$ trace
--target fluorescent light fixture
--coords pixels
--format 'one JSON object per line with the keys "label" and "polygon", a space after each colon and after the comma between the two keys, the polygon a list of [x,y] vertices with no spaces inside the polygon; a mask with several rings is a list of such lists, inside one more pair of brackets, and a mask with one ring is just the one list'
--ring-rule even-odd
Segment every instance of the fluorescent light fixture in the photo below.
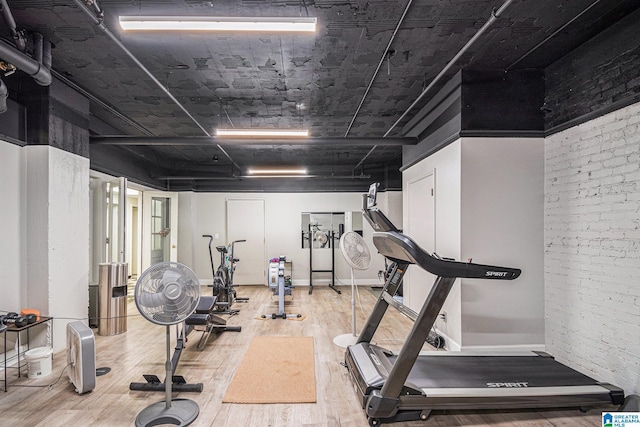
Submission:
{"label": "fluorescent light fixture", "polygon": [[286,177],[290,177],[294,176],[296,177],[303,176],[307,175],[307,170],[304,168],[251,168],[253,169],[248,169],[247,173],[254,176],[259,175],[267,175],[271,176],[276,175]]}
{"label": "fluorescent light fixture", "polygon": [[308,178],[312,178],[315,176],[307,175],[285,175],[276,174],[272,175],[251,175],[243,176],[242,178],[252,179],[256,178],[260,178],[264,179],[267,178],[271,179],[272,178],[289,178],[293,179]]}
{"label": "fluorescent light fixture", "polygon": [[225,137],[265,137],[269,138],[278,137],[309,137],[309,130],[288,130],[266,129],[216,129],[216,136]]}
{"label": "fluorescent light fixture", "polygon": [[289,17],[215,17],[193,16],[120,16],[119,21],[122,29],[128,31],[207,31],[233,32],[237,31],[260,32],[315,32],[317,20],[316,18]]}

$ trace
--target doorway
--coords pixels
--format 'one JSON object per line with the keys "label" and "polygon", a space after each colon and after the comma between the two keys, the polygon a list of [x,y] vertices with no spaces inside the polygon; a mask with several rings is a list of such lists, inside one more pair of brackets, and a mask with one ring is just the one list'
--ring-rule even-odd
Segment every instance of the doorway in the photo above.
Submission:
{"label": "doorway", "polygon": [[151,265],[163,262],[169,261],[169,241],[168,237],[170,232],[170,199],[165,197],[151,197],[151,204]]}
{"label": "doorway", "polygon": [[[435,252],[435,170],[430,173],[408,182],[408,210],[406,232],[420,246],[430,253]],[[420,311],[435,279],[434,275],[422,269],[416,268],[407,269],[405,284],[403,288],[405,299],[404,304],[416,312]]]}
{"label": "doorway", "polygon": [[177,262],[177,246],[178,214],[178,194],[173,192],[142,191],[142,239],[141,246],[142,250],[141,265],[140,271],[144,271],[152,265],[162,262]]}
{"label": "doorway", "polygon": [[238,240],[246,240],[246,242],[235,244],[234,257],[239,258],[240,261],[234,274],[234,283],[240,285],[266,284],[265,218],[265,201],[261,199],[227,199],[226,203],[227,209],[227,238],[229,243]]}

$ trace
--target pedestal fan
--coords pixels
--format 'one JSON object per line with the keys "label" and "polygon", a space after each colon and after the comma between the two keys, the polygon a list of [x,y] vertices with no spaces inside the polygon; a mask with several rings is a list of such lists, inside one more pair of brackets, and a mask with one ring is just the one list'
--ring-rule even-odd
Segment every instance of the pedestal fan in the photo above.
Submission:
{"label": "pedestal fan", "polygon": [[337,336],[333,339],[334,344],[340,347],[345,348],[356,343],[358,337],[356,331],[356,318],[355,295],[356,291],[355,284],[354,270],[365,270],[369,267],[371,260],[371,255],[368,246],[361,235],[352,231],[343,234],[340,239],[340,248],[345,259],[351,268],[351,295],[352,317],[352,334],[344,334]]}
{"label": "pedestal fan", "polygon": [[170,424],[184,426],[191,424],[197,417],[199,413],[199,408],[196,402],[186,399],[172,399],[172,367],[170,355],[170,327],[183,321],[195,311],[200,298],[201,288],[196,275],[190,268],[182,264],[173,262],[165,262],[151,266],[140,277],[136,283],[134,297],[137,308],[146,319],[153,323],[166,326],[166,373],[165,386],[166,396],[165,401],[158,402],[149,406],[139,413],[136,419],[136,426],[153,426],[161,424]]}

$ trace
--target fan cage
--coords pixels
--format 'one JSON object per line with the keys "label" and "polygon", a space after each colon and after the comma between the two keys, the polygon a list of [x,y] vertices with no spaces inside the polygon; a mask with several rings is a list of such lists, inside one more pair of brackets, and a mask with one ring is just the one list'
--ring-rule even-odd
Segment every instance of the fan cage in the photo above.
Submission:
{"label": "fan cage", "polygon": [[363,237],[358,233],[350,231],[343,234],[340,241],[341,250],[347,262],[352,268],[360,270],[365,270],[370,266],[371,260],[371,254],[367,244]]}
{"label": "fan cage", "polygon": [[136,305],[140,313],[149,321],[161,325],[170,325],[182,322],[195,311],[201,294],[200,282],[194,272],[186,265],[174,262],[164,262],[153,265],[142,274],[136,283],[134,297]]}

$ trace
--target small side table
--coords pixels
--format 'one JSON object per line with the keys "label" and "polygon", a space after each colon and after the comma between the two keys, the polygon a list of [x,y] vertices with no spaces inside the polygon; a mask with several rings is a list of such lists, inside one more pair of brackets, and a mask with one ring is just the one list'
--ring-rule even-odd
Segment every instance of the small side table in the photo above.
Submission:
{"label": "small side table", "polygon": [[[26,331],[27,335],[27,351],[30,350],[30,336],[29,332],[32,327],[48,322],[52,321],[54,317],[40,316],[38,320],[35,322],[22,327],[16,327],[13,325],[7,325],[7,329],[4,333],[4,346],[5,350],[4,357],[4,391],[7,392],[7,369],[9,368],[7,365],[7,333],[17,333],[17,361],[18,377],[21,377],[21,370],[22,366],[21,361],[21,356],[24,352],[20,351],[21,332]],[[53,347],[53,328],[51,328],[51,344]]]}

